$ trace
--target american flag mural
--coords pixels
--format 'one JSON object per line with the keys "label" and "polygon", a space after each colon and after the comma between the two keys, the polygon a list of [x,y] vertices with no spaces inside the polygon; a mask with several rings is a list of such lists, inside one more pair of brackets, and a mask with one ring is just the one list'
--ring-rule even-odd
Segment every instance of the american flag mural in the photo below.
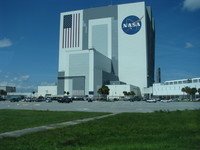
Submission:
{"label": "american flag mural", "polygon": [[63,22],[63,31],[62,44],[62,48],[78,48],[80,45],[80,13],[73,13],[75,14],[64,15]]}

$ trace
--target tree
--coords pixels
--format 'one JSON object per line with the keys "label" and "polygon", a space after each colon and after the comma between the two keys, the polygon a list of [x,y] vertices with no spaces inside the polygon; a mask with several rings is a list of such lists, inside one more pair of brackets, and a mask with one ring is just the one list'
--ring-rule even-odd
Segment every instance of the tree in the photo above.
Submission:
{"label": "tree", "polygon": [[188,98],[192,97],[192,99],[195,95],[197,91],[197,89],[195,88],[191,88],[187,86],[186,87],[181,89],[181,91],[186,93],[188,96]]}
{"label": "tree", "polygon": [[199,87],[197,91],[199,94],[200,96],[200,89]]}
{"label": "tree", "polygon": [[123,91],[124,96],[127,96],[128,92],[127,91]]}
{"label": "tree", "polygon": [[185,92],[186,94],[185,88],[182,88],[181,90],[183,93],[183,99],[185,97],[184,94]]}
{"label": "tree", "polygon": [[189,95],[190,95],[191,89],[190,87],[186,86],[185,88],[185,92]]}
{"label": "tree", "polygon": [[191,88],[190,93],[190,94],[194,99],[196,92],[197,94],[197,89],[195,88]]}
{"label": "tree", "polygon": [[32,96],[34,96],[35,92],[34,90],[32,93]]}
{"label": "tree", "polygon": [[106,99],[107,95],[109,95],[110,88],[109,90],[108,86],[103,85],[101,88],[99,88],[97,92],[99,93],[97,94],[101,94],[104,98],[105,97]]}
{"label": "tree", "polygon": [[68,90],[67,92],[65,91],[64,90],[64,95],[67,95],[65,94],[69,95],[70,94]]}
{"label": "tree", "polygon": [[135,94],[135,92],[134,91],[126,92],[128,91],[123,91],[123,94],[126,96],[134,96]]}
{"label": "tree", "polygon": [[132,91],[131,90],[130,95],[134,96],[136,94],[134,93],[136,92]]}
{"label": "tree", "polygon": [[7,92],[4,90],[0,90],[0,95],[7,95]]}
{"label": "tree", "polygon": [[190,94],[191,88],[187,86],[183,88],[182,87],[181,91],[184,92],[189,96]]}
{"label": "tree", "polygon": [[183,88],[180,90],[184,93],[186,93],[186,92],[185,88]]}

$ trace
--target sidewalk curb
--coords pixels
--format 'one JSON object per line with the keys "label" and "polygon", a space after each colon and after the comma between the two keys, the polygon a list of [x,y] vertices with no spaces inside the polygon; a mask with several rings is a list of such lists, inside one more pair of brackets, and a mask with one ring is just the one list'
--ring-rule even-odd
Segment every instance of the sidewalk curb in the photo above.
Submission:
{"label": "sidewalk curb", "polygon": [[100,116],[90,118],[86,118],[84,119],[71,121],[59,123],[51,124],[49,125],[36,127],[32,128],[28,128],[20,130],[13,131],[2,133],[0,135],[0,139],[4,138],[5,137],[18,137],[25,134],[30,133],[32,133],[46,130],[53,129],[57,127],[67,126],[72,125],[74,125],[89,121],[93,120],[100,119],[111,116],[118,114],[120,113],[113,113],[111,114]]}

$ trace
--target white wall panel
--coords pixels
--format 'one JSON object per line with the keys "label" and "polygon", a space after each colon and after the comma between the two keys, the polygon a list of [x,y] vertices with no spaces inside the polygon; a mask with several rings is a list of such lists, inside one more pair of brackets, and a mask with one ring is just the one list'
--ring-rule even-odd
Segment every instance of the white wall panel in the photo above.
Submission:
{"label": "white wall panel", "polygon": [[[127,4],[122,5],[118,5],[118,42],[119,74],[119,79],[122,81],[139,87],[142,88],[147,86],[147,49],[146,34],[145,9],[145,5],[144,1],[139,3]],[[122,29],[122,23],[125,18],[132,15],[142,19],[141,20],[142,26],[141,24],[141,29],[136,33],[132,35],[126,34]]]}

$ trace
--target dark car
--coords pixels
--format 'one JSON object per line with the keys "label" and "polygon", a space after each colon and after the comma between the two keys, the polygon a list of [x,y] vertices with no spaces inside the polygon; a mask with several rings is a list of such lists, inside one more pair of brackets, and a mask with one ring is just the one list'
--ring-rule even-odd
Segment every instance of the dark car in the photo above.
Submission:
{"label": "dark car", "polygon": [[27,97],[27,99],[26,97],[24,101],[27,102],[32,102],[32,98]]}
{"label": "dark car", "polygon": [[36,100],[36,102],[40,102],[45,101],[44,97],[38,97]]}
{"label": "dark car", "polygon": [[129,100],[128,98],[128,101],[133,102],[135,101],[134,98],[130,98]]}
{"label": "dark car", "polygon": [[48,103],[52,102],[52,98],[48,97],[46,99],[45,97],[45,101]]}
{"label": "dark car", "polygon": [[2,97],[0,97],[0,101],[4,101],[6,100]]}
{"label": "dark car", "polygon": [[19,102],[20,100],[20,98],[12,98],[11,97],[10,102]]}
{"label": "dark car", "polygon": [[72,99],[67,97],[62,97],[64,98],[59,98],[58,101],[60,103],[68,103],[72,102]]}
{"label": "dark car", "polygon": [[94,101],[90,98],[88,98],[87,100],[88,102],[92,102]]}

